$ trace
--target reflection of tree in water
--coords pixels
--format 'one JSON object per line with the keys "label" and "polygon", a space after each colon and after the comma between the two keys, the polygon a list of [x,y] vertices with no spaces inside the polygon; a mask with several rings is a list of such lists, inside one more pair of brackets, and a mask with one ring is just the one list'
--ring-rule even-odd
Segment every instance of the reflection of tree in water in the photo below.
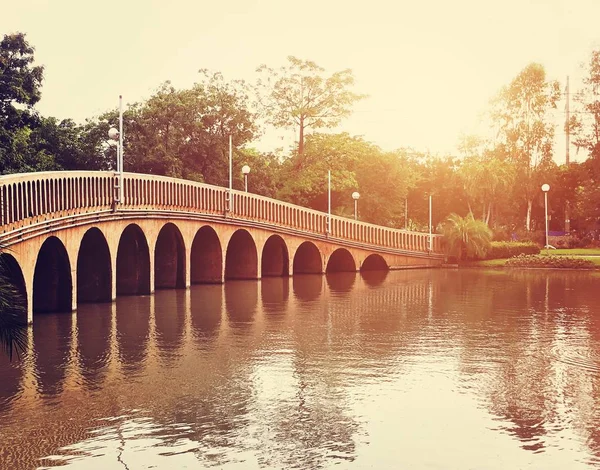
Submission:
{"label": "reflection of tree in water", "polygon": [[84,304],[79,306],[76,318],[78,343],[78,354],[80,369],[85,385],[92,389],[99,388],[106,373],[106,368],[110,360],[110,349],[112,322],[112,304],[101,303],[97,304]]}
{"label": "reflection of tree in water", "polygon": [[0,357],[0,422],[6,422],[2,414],[10,409],[13,402],[17,400],[23,391],[24,384],[22,383],[24,362],[24,358],[17,358],[13,357],[12,362],[7,355],[1,352]]}
{"label": "reflection of tree in water", "polygon": [[[454,284],[459,289],[446,292],[450,304],[458,303],[459,298],[469,297],[457,319],[456,337],[461,343],[461,370],[465,380],[489,401],[485,406],[508,423],[499,427],[521,440],[523,449],[538,451],[546,447],[550,436],[575,425],[587,429],[599,429],[600,417],[588,414],[577,420],[572,420],[572,413],[589,401],[589,395],[576,390],[594,376],[574,365],[565,365],[562,356],[568,355],[581,346],[581,333],[591,327],[589,312],[600,307],[600,301],[594,294],[594,283],[588,273],[549,272],[510,270],[483,276],[468,272],[460,273],[461,281]],[[599,359],[597,341],[590,343],[596,351],[590,353]],[[598,455],[598,444],[589,446]],[[570,403],[565,409],[565,402]]]}
{"label": "reflection of tree in water", "polygon": [[192,286],[190,289],[191,315],[191,320],[192,332],[196,341],[201,348],[203,348],[212,343],[218,335],[221,326],[222,306],[223,300],[222,285],[211,285]]}
{"label": "reflection of tree in water", "polygon": [[66,313],[39,314],[35,316],[33,326],[35,369],[39,393],[44,397],[53,398],[61,393],[66,372],[70,359],[70,354],[72,330],[72,313]]}
{"label": "reflection of tree in water", "polygon": [[150,296],[124,296],[117,298],[116,304],[116,318],[117,340],[119,350],[120,362],[125,371],[129,373],[138,371],[141,369],[146,358],[150,328],[150,320],[151,300]]}
{"label": "reflection of tree in water", "polygon": [[259,463],[266,466],[290,468],[321,468],[333,461],[354,461],[356,448],[355,437],[360,427],[358,422],[349,414],[345,404],[343,383],[338,383],[335,377],[330,384],[326,376],[324,381],[321,369],[316,378],[309,360],[306,364],[299,356],[295,361],[296,394],[294,398],[279,402],[274,406],[270,407],[263,419],[269,426],[262,430],[259,454]]}
{"label": "reflection of tree in water", "polygon": [[155,322],[156,340],[160,354],[163,358],[172,359],[178,354],[178,351],[182,345],[185,328],[186,302],[186,291],[181,289],[175,290],[158,290],[154,295]]}

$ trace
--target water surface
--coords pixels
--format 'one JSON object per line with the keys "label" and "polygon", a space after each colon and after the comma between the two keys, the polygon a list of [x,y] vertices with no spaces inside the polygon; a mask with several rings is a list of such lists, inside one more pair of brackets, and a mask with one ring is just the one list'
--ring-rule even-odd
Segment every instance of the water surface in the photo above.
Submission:
{"label": "water surface", "polygon": [[192,287],[188,290],[159,291],[153,296],[121,297],[113,304],[87,304],[73,314],[36,315],[25,360],[11,362],[0,355],[0,469],[46,468],[60,465],[75,469],[217,468],[232,469],[287,468],[401,468],[422,469],[591,468],[600,465],[600,273],[539,271],[414,270],[391,273],[308,275]]}

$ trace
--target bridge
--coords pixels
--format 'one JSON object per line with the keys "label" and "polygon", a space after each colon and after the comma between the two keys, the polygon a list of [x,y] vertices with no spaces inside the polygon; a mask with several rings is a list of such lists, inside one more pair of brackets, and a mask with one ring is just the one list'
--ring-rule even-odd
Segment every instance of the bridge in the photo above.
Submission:
{"label": "bridge", "polygon": [[[80,303],[113,301],[117,295],[141,295],[153,293],[156,289],[185,288],[196,283],[221,283],[228,280],[315,273],[439,266],[443,260],[441,236],[388,228],[328,214],[253,194],[195,182],[159,176],[125,173],[120,177],[114,172],[63,171],[0,176],[0,245],[4,250],[2,256],[12,284],[26,302],[27,322],[33,323],[35,312],[74,311]],[[119,183],[123,189],[122,201],[115,202]]]}

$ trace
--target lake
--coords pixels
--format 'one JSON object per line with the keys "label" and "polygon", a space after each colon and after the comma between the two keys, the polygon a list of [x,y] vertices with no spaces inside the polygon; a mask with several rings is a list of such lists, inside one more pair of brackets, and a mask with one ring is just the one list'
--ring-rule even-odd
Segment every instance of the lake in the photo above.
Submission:
{"label": "lake", "polygon": [[29,334],[29,354],[11,362],[0,354],[0,469],[23,469],[65,466],[70,469],[162,469],[189,468],[260,469],[264,468],[411,469],[582,469],[600,466],[600,272],[525,270],[432,269],[358,274],[300,275],[290,278],[267,278],[260,281],[232,281],[222,285],[197,285],[187,290],[158,291],[152,296],[119,297],[115,303],[82,305],[75,314],[37,314]]}

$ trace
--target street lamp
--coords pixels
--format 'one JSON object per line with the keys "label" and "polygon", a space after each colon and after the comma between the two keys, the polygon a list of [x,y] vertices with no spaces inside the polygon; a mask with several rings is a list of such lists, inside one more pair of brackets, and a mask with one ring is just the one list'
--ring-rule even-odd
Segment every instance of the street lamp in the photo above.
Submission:
{"label": "street lamp", "polygon": [[352,193],[352,197],[354,200],[354,216],[355,220],[357,220],[358,210],[357,212],[358,199],[360,198],[360,194],[356,191]]}
{"label": "street lamp", "polygon": [[116,169],[119,178],[116,186],[117,194],[115,198],[115,202],[123,202],[123,122],[122,99],[121,94],[119,97],[119,129],[112,127],[108,130],[109,145],[116,146],[117,152],[117,162]]}
{"label": "street lamp", "polygon": [[244,184],[245,192],[248,192],[248,175],[250,172],[250,168],[248,165],[244,165],[242,168],[242,172],[244,176]]}
{"label": "street lamp", "polygon": [[549,184],[543,184],[541,188],[544,193],[545,197],[545,238],[546,240],[545,247],[547,251],[549,247],[548,232],[548,192],[550,188]]}

